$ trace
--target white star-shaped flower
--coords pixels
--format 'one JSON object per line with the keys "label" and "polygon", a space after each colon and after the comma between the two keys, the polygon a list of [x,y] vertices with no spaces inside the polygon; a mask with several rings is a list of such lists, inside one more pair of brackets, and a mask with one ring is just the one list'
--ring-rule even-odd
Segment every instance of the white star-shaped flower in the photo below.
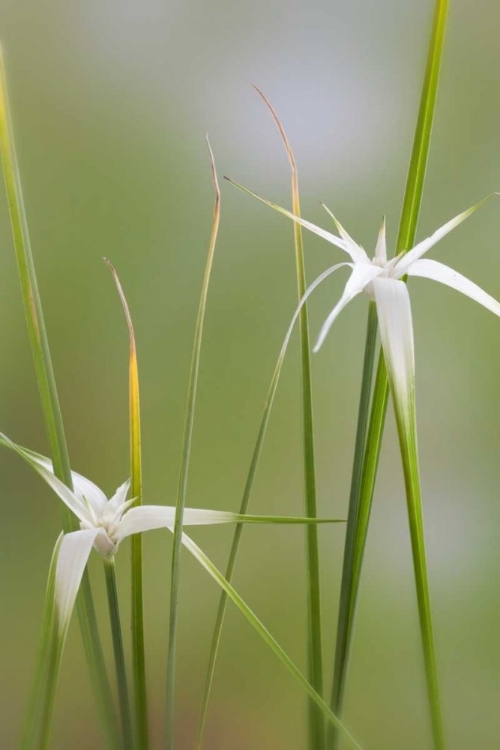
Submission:
{"label": "white star-shaped flower", "polygon": [[[131,535],[162,528],[173,531],[176,510],[175,506],[156,505],[140,505],[133,507],[134,499],[126,500],[130,485],[129,479],[119,487],[109,500],[101,489],[91,481],[76,472],[72,472],[73,490],[69,488],[53,474],[52,460],[16,444],[0,432],[0,443],[16,452],[40,475],[78,519],[81,529],[61,536],[56,547],[57,561],[55,571],[55,597],[61,633],[67,628],[84,570],[93,547],[103,558],[112,558],[116,553],[122,540]],[[185,526],[230,523],[276,523],[280,524],[335,523],[338,519],[311,519],[296,517],[243,515],[231,512],[203,509],[185,508],[183,522]]]}
{"label": "white star-shaped flower", "polygon": [[376,304],[382,345],[395,398],[402,413],[408,415],[414,393],[414,347],[410,300],[407,286],[401,279],[407,276],[418,276],[434,280],[452,288],[471,298],[500,317],[500,303],[473,282],[446,265],[423,257],[430,249],[488,200],[490,196],[452,219],[407,252],[388,260],[386,242],[385,219],[382,224],[372,260],[361,246],[356,243],[328,209],[324,206],[334,221],[340,237],[327,231],[258,196],[237,183],[228,181],[342,250],[350,257],[350,261],[331,266],[312,283],[301,301],[299,308],[323,280],[341,267],[350,267],[352,272],[341,297],[324,322],[314,348],[315,353],[321,347],[334,321],[345,306],[361,292],[365,292]]}

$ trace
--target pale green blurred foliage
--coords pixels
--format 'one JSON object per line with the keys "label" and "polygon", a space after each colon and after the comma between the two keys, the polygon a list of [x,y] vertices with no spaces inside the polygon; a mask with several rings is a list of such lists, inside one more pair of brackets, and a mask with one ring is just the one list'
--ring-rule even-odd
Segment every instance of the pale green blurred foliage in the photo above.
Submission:
{"label": "pale green blurred foliage", "polygon": [[[395,239],[432,9],[432,0],[329,2],[175,2],[125,0],[119,3],[6,0],[0,9],[0,33],[6,56],[18,149],[34,250],[73,466],[111,491],[127,472],[127,336],[118,301],[102,255],[110,257],[120,273],[135,321],[141,363],[146,502],[174,502],[189,359],[212,210],[211,182],[203,135],[209,130],[219,169],[269,198],[289,205],[288,167],[272,122],[246,81],[254,79],[274,102],[294,145],[301,174],[304,216],[328,227],[318,202],[323,199],[366,247],[373,245],[381,216],[387,213],[389,240]],[[497,706],[500,668],[498,581],[500,369],[500,325],[492,315],[449,290],[411,281],[415,326],[420,442],[430,573],[446,726],[453,750],[496,747],[500,730]],[[232,509],[238,506],[269,379],[295,300],[292,231],[288,221],[224,184],[222,225],[209,301],[188,505]],[[425,747],[426,709],[403,487],[391,411],[368,544],[345,721],[368,750]],[[485,0],[458,0],[452,4],[419,238],[500,185],[499,5]],[[0,720],[3,748],[15,744],[34,661],[47,568],[59,527],[58,501],[11,453],[3,452],[0,503],[9,508],[0,528]],[[305,701],[298,688],[238,614],[228,614],[209,723],[207,749],[304,748]],[[322,514],[346,513],[366,311],[363,298],[343,313],[314,364],[320,503]],[[257,528],[246,529],[236,584],[290,654],[303,666],[305,596],[301,529]],[[6,203],[0,200],[0,253],[1,429],[18,442],[44,452],[46,447],[11,244]],[[290,350],[251,507],[257,512],[302,512],[297,346]],[[192,746],[218,591],[194,562],[186,558],[183,579],[178,705],[180,748]],[[145,541],[148,669],[156,747],[161,739],[170,540],[160,532]],[[493,202],[442,243],[440,258],[500,298],[500,208]],[[53,748],[101,746],[77,626],[73,625],[63,670]],[[342,528],[322,529],[327,670],[330,675],[343,536]],[[226,561],[230,529],[198,530],[194,536],[221,566]],[[313,335],[345,280],[328,280],[310,304]],[[309,279],[332,262],[335,250],[313,237],[305,237]],[[127,554],[122,555],[118,567],[125,616],[129,607]],[[91,565],[99,601],[103,593],[100,567]],[[102,632],[108,643],[108,624],[101,607]]]}

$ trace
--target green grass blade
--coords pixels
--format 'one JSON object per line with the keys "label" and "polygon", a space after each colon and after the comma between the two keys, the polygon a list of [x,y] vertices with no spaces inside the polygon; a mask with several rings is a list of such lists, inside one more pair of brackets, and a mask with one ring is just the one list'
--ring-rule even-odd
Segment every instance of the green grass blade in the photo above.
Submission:
{"label": "green grass blade", "polygon": [[193,430],[198,377],[206,306],[210,279],[215,251],[220,219],[220,193],[213,155],[207,139],[210,154],[215,195],[215,201],[211,234],[201,293],[195,332],[188,389],[186,415],[176,511],[171,569],[170,615],[169,620],[167,675],[166,742],[167,750],[173,750],[175,729],[174,723],[176,646],[178,625],[178,608],[183,519],[186,497],[189,465]]}
{"label": "green grass blade", "polygon": [[415,366],[413,332],[410,298],[405,284],[400,281],[383,279],[375,281],[374,288],[381,338],[396,418],[404,475],[418,605],[423,652],[435,750],[444,750],[444,738],[438,682],[425,548],[423,516],[418,459],[415,396]]}
{"label": "green grass blade", "polygon": [[426,679],[434,745],[436,750],[444,750],[445,746],[444,733],[437,670],[437,663],[433,630],[429,585],[426,559],[421,491],[418,457],[415,406],[413,402],[411,422],[407,429],[402,420],[398,415],[398,430],[404,471],[414,570],[418,604],[421,636],[425,667]]}
{"label": "green grass blade", "polygon": [[[149,746],[145,652],[143,590],[143,543],[141,534],[134,534],[131,541],[132,553],[132,657],[137,744],[142,750],[147,750]],[[142,465],[141,442],[140,399],[137,355],[134,328],[127,301],[117,273],[110,260],[104,259],[111,271],[121,301],[129,332],[129,423],[131,474],[131,496],[135,499],[134,506],[142,505]]]}
{"label": "green grass blade", "polygon": [[297,517],[281,516],[235,514],[235,520],[239,523],[274,524],[283,524],[300,525],[341,523],[345,523],[345,519],[315,518]]}
{"label": "green grass blade", "polygon": [[[309,517],[317,517],[317,494],[316,489],[313,409],[311,375],[311,354],[307,305],[303,305],[299,319],[301,363],[301,390],[303,459],[304,463],[304,499],[305,515]],[[323,672],[319,550],[317,528],[312,524],[306,530],[307,585],[307,640],[308,674],[309,681],[319,695],[323,696]],[[298,171],[293,151],[283,126],[276,112],[267,98],[259,89],[255,87],[269,111],[279,131],[291,169],[292,210],[294,215],[300,216],[300,200]],[[324,717],[313,699],[309,703],[309,750],[323,750],[325,741],[324,732]],[[302,299],[306,291],[306,279],[302,232],[301,225],[293,222],[298,300]]]}
{"label": "green grass blade", "polygon": [[[377,316],[374,302],[370,302],[369,309],[361,389],[352,473],[348,515],[349,521],[347,525],[342,572],[341,592],[338,616],[338,631],[336,645],[334,674],[343,676],[346,672],[344,668],[348,661],[348,654],[351,643],[351,622],[350,618],[352,583],[356,551],[356,532],[360,527],[360,495],[369,413],[375,351],[377,336]],[[345,681],[342,679],[333,681],[331,704],[336,706],[338,713],[342,712]]]}
{"label": "green grass blade", "polygon": [[61,534],[54,549],[49,570],[45,599],[42,630],[35,668],[35,676],[32,683],[20,746],[22,750],[33,750],[38,747],[39,734],[44,723],[50,720],[50,716],[44,719],[43,714],[42,702],[55,690],[55,684],[51,687],[50,683],[55,681],[50,679],[51,670],[47,667],[53,662],[55,625],[55,576],[58,553],[63,535]]}
{"label": "green grass blade", "polygon": [[124,750],[133,750],[134,742],[128,688],[122,632],[120,618],[115,568],[114,559],[104,559],[104,567],[113,646],[118,695],[119,699],[120,713]]}
{"label": "green grass blade", "polygon": [[274,653],[299,683],[309,697],[313,700],[327,720],[336,727],[349,742],[351,746],[360,750],[360,746],[331,710],[326,703],[310,684],[286,653],[251,609],[200,548],[194,542],[191,538],[183,533],[182,543],[223,590]]}
{"label": "green grass blade", "polygon": [[[71,488],[71,474],[62,418],[35,272],[11,122],[3,57],[0,50],[0,150],[19,275],[28,330],[45,424],[56,475]],[[113,747],[119,747],[119,743],[110,689],[98,631],[89,579],[85,574],[77,604],[82,637],[99,714],[108,742]],[[66,532],[76,528],[71,514],[64,508],[62,515],[63,527]]]}
{"label": "green grass blade", "polygon": [[[239,514],[243,516],[247,513],[255,478],[272,409],[285,357],[295,324],[300,314],[301,309],[311,294],[325,278],[343,266],[345,264],[338,264],[323,273],[311,284],[299,303],[289,326],[280,351],[267,394],[263,412],[239,510]],[[220,643],[227,602],[227,594],[222,590],[213,633],[208,664],[198,732],[198,750],[202,747],[203,737],[218,651]],[[227,582],[231,582],[236,563],[243,526],[240,522],[236,527],[232,543],[225,575]]]}
{"label": "green grass blade", "polygon": [[[366,446],[357,448],[354,460],[355,465],[360,463],[359,451],[363,449],[361,481],[357,492],[358,498],[354,505],[358,510],[357,515],[348,515],[347,536],[354,540],[354,547],[345,562],[351,569],[343,570],[341,600],[350,602],[349,608],[340,609],[337,628],[335,665],[331,701],[332,710],[340,716],[348,669],[350,649],[363,559],[387,407],[389,388],[384,359],[380,356],[375,381]],[[410,249],[414,242],[418,221],[436,103],[448,8],[448,0],[436,0],[434,18],[408,175],[397,242],[397,253]],[[338,745],[338,734],[334,729],[328,732],[328,750],[335,750]]]}

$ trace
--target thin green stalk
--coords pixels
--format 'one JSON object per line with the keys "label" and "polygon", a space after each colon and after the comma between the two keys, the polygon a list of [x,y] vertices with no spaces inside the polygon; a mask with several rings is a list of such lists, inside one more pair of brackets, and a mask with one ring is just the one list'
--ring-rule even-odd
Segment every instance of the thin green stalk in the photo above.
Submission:
{"label": "thin green stalk", "polygon": [[404,473],[415,580],[416,584],[420,626],[422,642],[433,737],[436,750],[445,750],[444,732],[441,711],[435,647],[432,620],[428,577],[426,560],[421,492],[418,457],[415,409],[414,396],[413,397],[410,422],[407,426],[400,416],[397,421]]}
{"label": "thin green stalk", "polygon": [[[241,516],[247,515],[249,503],[268,425],[284,361],[290,340],[301,310],[312,292],[320,285],[322,281],[338,269],[342,264],[328,269],[313,282],[301,300],[293,316],[284,339],[271,380],[265,401],[264,408],[248,473],[239,512]],[[223,588],[220,600],[212,639],[199,726],[197,748],[201,750],[211,689],[227,603],[228,595]],[[231,548],[225,577],[227,582],[231,582],[236,562],[243,524],[239,522],[236,527]]]}
{"label": "thin green stalk", "polygon": [[[304,470],[304,495],[305,515],[312,518],[317,516],[317,496],[316,489],[312,391],[309,330],[307,304],[301,307],[299,318],[301,365],[301,389],[302,435]],[[320,581],[318,530],[316,526],[310,525],[306,530],[307,588],[307,641],[308,675],[309,681],[319,695],[323,695],[323,674]],[[298,171],[294,154],[284,128],[275,110],[265,95],[255,87],[269,111],[279,131],[291,169],[292,212],[300,217],[300,197]],[[309,750],[323,750],[325,739],[323,714],[314,701],[309,700]],[[302,300],[306,291],[306,279],[302,232],[301,226],[294,221],[294,237],[298,299]]]}
{"label": "thin green stalk", "polygon": [[[132,658],[136,733],[137,745],[142,750],[147,750],[149,743],[145,658],[143,587],[143,543],[141,534],[134,534],[131,541],[132,549],[131,563],[132,567]],[[126,298],[117,273],[110,260],[104,259],[111,271],[122,305],[129,333],[129,421],[131,480],[131,491],[135,507],[142,503],[142,464],[141,441],[140,400],[137,354],[134,327]]]}
{"label": "thin green stalk", "polygon": [[[320,577],[318,530],[316,526],[312,525],[306,528],[307,584],[307,606],[308,610],[307,627],[308,674],[309,682],[319,695],[323,696],[323,674],[321,614]],[[307,306],[303,305],[299,318],[302,383],[302,430],[304,467],[305,513],[308,517],[317,517],[317,507],[312,394],[310,351],[310,344]],[[323,750],[325,743],[325,730],[323,713],[314,700],[309,700],[309,750]],[[294,221],[294,231],[298,297],[300,302],[306,291],[306,282],[301,226]],[[292,172],[293,196],[293,213],[300,217],[300,209],[297,172],[294,167]]]}
{"label": "thin green stalk", "polygon": [[[340,628],[336,644],[335,661],[335,674],[345,674],[343,666],[348,663],[348,652],[351,645],[350,630],[351,621],[349,616],[350,606],[350,600],[349,595],[351,591],[356,545],[355,530],[359,528],[360,502],[360,493],[369,414],[374,361],[377,336],[377,316],[375,303],[370,301],[369,308],[359,408],[355,442],[355,447],[349,503],[348,518],[355,520],[347,524],[342,574],[341,594],[338,617],[339,623],[346,623],[348,627]],[[336,705],[338,711],[342,711],[345,680],[333,683],[332,704]]]}
{"label": "thin green stalk", "polygon": [[37,655],[35,669],[35,676],[32,682],[20,746],[22,750],[35,750],[38,740],[39,728],[45,724],[50,725],[50,715],[48,723],[42,719],[44,712],[41,697],[45,698],[51,691],[47,684],[50,680],[49,675],[50,671],[49,664],[53,661],[52,656],[55,631],[55,609],[54,605],[55,583],[55,575],[60,539],[54,550],[50,565],[45,599],[42,630]]}
{"label": "thin green stalk", "polygon": [[104,567],[112,637],[116,676],[120,710],[123,746],[124,750],[133,750],[134,744],[127,680],[122,632],[120,619],[114,559],[104,560]]}
{"label": "thin green stalk", "polygon": [[[352,570],[343,570],[341,600],[350,602],[349,610],[340,611],[337,629],[335,668],[330,706],[336,714],[340,716],[345,687],[362,564],[380,452],[389,392],[387,373],[382,355],[380,354],[374,388],[366,446],[357,448],[354,463],[360,463],[359,451],[363,451],[362,477],[355,506],[359,509],[357,516],[348,514],[347,535],[355,540],[355,549],[346,562]],[[414,242],[420,209],[437,96],[448,9],[448,0],[436,0],[434,19],[411,158],[404,197],[396,249],[397,253],[410,249]],[[338,746],[338,734],[334,728],[328,731],[328,749],[335,750]]]}
{"label": "thin green stalk", "polygon": [[[9,107],[3,58],[0,49],[0,150],[19,275],[28,330],[46,430],[48,436],[55,474],[70,487],[72,486],[71,472],[62,419],[34,265],[14,141]],[[81,632],[100,719],[110,747],[119,747],[112,699],[101,646],[88,574],[84,575],[77,605]],[[67,532],[77,528],[70,512],[65,508],[62,512],[63,529]]]}
{"label": "thin green stalk", "polygon": [[55,620],[53,617],[52,626],[51,642],[47,660],[45,664],[46,673],[45,680],[45,687],[42,704],[40,710],[40,733],[38,742],[35,746],[31,746],[30,750],[37,747],[37,750],[48,750],[52,726],[52,719],[56,695],[57,686],[62,659],[65,637],[62,639],[57,636],[55,624]]}
{"label": "thin green stalk", "polygon": [[197,388],[206,305],[220,219],[220,193],[213,155],[207,139],[210,154],[215,195],[215,201],[211,234],[201,293],[195,332],[188,388],[186,416],[176,509],[171,569],[170,613],[169,622],[167,676],[166,733],[166,750],[173,750],[175,741],[175,732],[174,721],[176,648],[178,624],[178,609],[183,522],[194,421]]}
{"label": "thin green stalk", "polygon": [[[317,512],[314,455],[313,417],[308,320],[305,295],[306,291],[305,270],[301,226],[294,224],[297,283],[300,304],[283,344],[267,395],[264,411],[245,486],[239,513],[244,516],[247,512],[256,472],[286,351],[294,323],[298,316],[300,323],[302,382],[302,406],[305,500],[306,517],[317,518]],[[306,533],[308,572],[307,580],[308,622],[308,675],[310,683],[319,695],[323,694],[323,680],[318,536],[316,526],[312,532],[308,526]],[[211,645],[199,726],[197,747],[201,749],[210,696],[227,603],[227,595],[223,590],[220,600]],[[283,126],[270,102],[260,89],[253,86],[270,112],[279,130],[291,168],[293,212],[300,216],[298,173],[293,152]],[[324,716],[313,699],[309,703],[309,742],[311,750],[321,750],[324,746]],[[234,572],[243,526],[238,524],[235,531],[226,570],[226,580],[230,583]]]}

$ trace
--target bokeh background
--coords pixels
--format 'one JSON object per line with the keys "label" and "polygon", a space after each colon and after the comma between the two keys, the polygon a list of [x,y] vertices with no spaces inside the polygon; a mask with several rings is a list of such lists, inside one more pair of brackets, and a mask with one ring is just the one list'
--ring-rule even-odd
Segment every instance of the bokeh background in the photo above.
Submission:
{"label": "bokeh background", "polygon": [[[300,168],[304,216],[328,226],[318,201],[329,203],[355,238],[372,248],[382,214],[387,214],[389,241],[395,240],[433,7],[432,0],[266,1],[190,0],[51,1],[3,0],[0,9],[0,35],[6,56],[19,155],[33,245],[73,466],[111,492],[128,474],[127,399],[127,335],[118,299],[102,256],[109,256],[118,268],[135,319],[141,368],[146,501],[171,504],[175,500],[190,353],[213,202],[204,135],[209,130],[219,169],[273,200],[289,205],[289,170],[274,125],[247,81],[256,81],[272,100],[286,125]],[[430,575],[445,716],[450,748],[492,750],[499,747],[500,629],[500,440],[500,321],[467,299],[423,279],[411,282],[416,338],[420,443]],[[224,183],[222,224],[209,301],[188,499],[189,506],[237,509],[272,369],[296,300],[291,224]],[[345,720],[367,750],[414,750],[430,747],[403,485],[391,411],[388,421],[368,543]],[[419,232],[420,238],[500,185],[499,5],[491,0],[456,0],[451,5],[439,100]],[[60,526],[58,501],[15,456],[2,451],[0,495],[0,746],[15,748],[34,661],[48,562]],[[305,747],[306,704],[300,689],[239,614],[229,610],[211,704],[206,747],[215,750],[299,750]],[[321,514],[346,514],[367,304],[361,298],[342,315],[314,364],[318,480]],[[236,585],[296,662],[304,668],[305,587],[303,529],[245,529]],[[47,450],[22,308],[4,195],[0,197],[0,428],[12,438],[43,453]],[[294,340],[285,368],[251,505],[255,512],[302,513],[298,349]],[[193,748],[209,644],[219,591],[194,561],[186,556],[183,569],[177,708],[179,749]],[[162,747],[170,539],[159,531],[145,540],[148,667],[154,748]],[[73,622],[59,690],[52,748],[102,748],[77,625]],[[500,298],[500,207],[493,200],[433,252]],[[321,529],[324,600],[325,672],[330,681],[344,531],[339,527]],[[219,565],[225,564],[232,530],[207,528],[192,534]],[[338,275],[317,292],[310,308],[313,335],[346,281]],[[340,257],[335,249],[308,235],[306,248],[309,279]],[[110,648],[100,562],[93,558],[91,568],[105,644]],[[124,614],[128,613],[128,549],[125,543],[118,559]]]}

